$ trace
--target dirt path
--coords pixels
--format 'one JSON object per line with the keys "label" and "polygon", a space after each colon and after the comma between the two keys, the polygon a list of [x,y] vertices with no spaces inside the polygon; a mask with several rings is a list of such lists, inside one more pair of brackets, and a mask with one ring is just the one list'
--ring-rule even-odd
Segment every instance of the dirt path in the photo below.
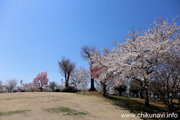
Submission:
{"label": "dirt path", "polygon": [[81,95],[70,93],[42,93],[38,92],[40,93],[18,93],[0,94],[0,120],[117,120],[124,119],[122,120],[131,119],[133,118],[122,118],[121,115],[123,113],[129,113],[129,111],[120,108],[110,104],[109,102],[99,97],[93,96]]}

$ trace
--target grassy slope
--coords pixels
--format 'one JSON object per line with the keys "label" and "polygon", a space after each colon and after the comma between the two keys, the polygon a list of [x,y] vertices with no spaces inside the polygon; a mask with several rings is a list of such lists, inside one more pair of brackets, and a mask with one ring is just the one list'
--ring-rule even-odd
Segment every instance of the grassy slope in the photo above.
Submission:
{"label": "grassy slope", "polygon": [[121,114],[125,114],[123,113],[129,114],[130,112],[126,110],[125,111],[122,107],[118,107],[113,105],[98,93],[94,93],[90,95],[86,94],[87,95],[76,94],[78,93],[72,93],[42,92],[36,92],[34,93],[14,93],[0,94],[0,120],[25,120],[23,119],[30,120],[60,120],[58,119],[65,120],[117,120],[121,119]]}

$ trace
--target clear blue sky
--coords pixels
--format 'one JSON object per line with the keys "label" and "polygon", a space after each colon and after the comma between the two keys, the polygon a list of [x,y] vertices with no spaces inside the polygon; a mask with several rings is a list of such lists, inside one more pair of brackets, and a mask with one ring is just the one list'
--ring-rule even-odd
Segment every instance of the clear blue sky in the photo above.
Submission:
{"label": "clear blue sky", "polygon": [[[83,60],[80,55],[80,48],[84,45],[90,45],[98,47],[100,49],[104,47],[113,48],[113,41],[121,42],[126,36],[127,32],[131,30],[134,26],[136,30],[140,28],[144,29],[148,27],[150,23],[152,23],[155,18],[160,16],[170,19],[180,14],[180,0],[0,0],[0,79],[4,82],[9,79],[14,78],[20,81],[22,79],[25,83],[32,82],[34,77],[40,72],[47,71],[50,81],[56,81],[58,84],[63,77],[60,75],[57,62],[64,56],[70,59],[77,64],[77,67],[83,66],[88,69],[88,62]],[[177,22],[180,23],[180,17]]]}

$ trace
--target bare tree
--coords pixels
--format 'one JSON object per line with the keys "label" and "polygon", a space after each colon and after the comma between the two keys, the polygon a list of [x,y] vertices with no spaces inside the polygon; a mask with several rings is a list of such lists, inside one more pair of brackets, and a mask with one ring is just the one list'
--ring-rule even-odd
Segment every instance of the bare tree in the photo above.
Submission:
{"label": "bare tree", "polygon": [[12,80],[8,80],[6,84],[6,88],[8,91],[9,92],[13,92],[14,88],[16,87],[17,83],[16,79],[10,79]]}
{"label": "bare tree", "polygon": [[75,70],[76,64],[72,62],[68,59],[67,59],[64,57],[62,57],[61,61],[58,61],[58,65],[59,65],[60,72],[65,78],[65,87],[68,88],[69,84],[69,79],[73,71]]}
{"label": "bare tree", "polygon": [[86,60],[91,60],[91,58],[92,54],[96,51],[96,47],[83,46],[81,49],[81,57]]}
{"label": "bare tree", "polygon": [[52,89],[53,93],[54,92],[56,87],[57,87],[57,83],[53,81],[54,82],[50,82],[49,84],[49,88]]}
{"label": "bare tree", "polygon": [[[95,47],[83,46],[81,49],[81,57],[86,60],[90,60],[90,63],[92,63],[92,59],[91,58],[93,54],[94,52],[95,54],[96,48]],[[94,80],[91,76],[91,89],[90,87],[89,91],[96,91],[95,87],[94,86]],[[92,71],[91,70],[91,72],[92,72]]]}

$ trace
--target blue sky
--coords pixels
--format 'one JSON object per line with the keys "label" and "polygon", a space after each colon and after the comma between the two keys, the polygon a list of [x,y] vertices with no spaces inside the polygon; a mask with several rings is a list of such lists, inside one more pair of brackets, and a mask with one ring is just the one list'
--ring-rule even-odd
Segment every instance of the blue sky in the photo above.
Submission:
{"label": "blue sky", "polygon": [[[64,56],[70,59],[77,64],[77,67],[83,66],[88,69],[88,62],[83,60],[80,55],[80,48],[84,45],[89,45],[98,47],[100,49],[104,47],[113,48],[114,46],[113,41],[122,42],[125,37],[126,39],[127,32],[133,28],[137,29],[141,28],[142,30],[147,28],[154,21],[156,17],[162,16],[160,17],[171,19],[180,14],[180,0],[0,0],[0,79],[4,82],[9,79],[14,78],[19,81],[22,79],[24,83],[32,82],[33,80],[39,72],[47,71],[50,81],[56,81],[58,84],[64,77],[59,74],[59,70],[57,62]],[[180,17],[177,22],[180,23]]]}

